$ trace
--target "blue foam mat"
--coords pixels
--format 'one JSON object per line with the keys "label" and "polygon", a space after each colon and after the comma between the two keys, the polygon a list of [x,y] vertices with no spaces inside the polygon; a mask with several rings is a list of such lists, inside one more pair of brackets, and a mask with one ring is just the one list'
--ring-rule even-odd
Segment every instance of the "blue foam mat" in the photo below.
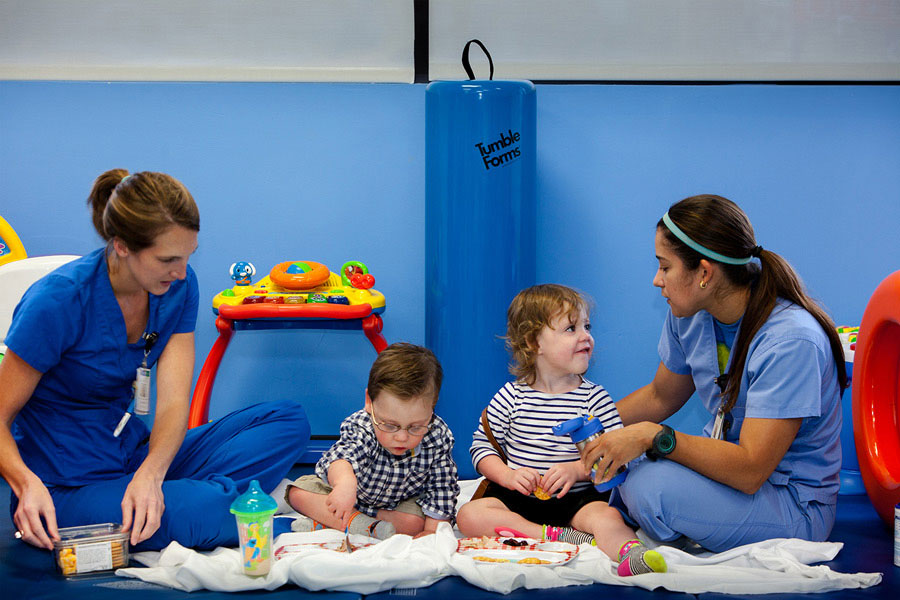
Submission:
{"label": "blue foam mat", "polygon": [[[5,506],[0,512],[0,582],[5,593],[14,592],[16,597],[32,599],[66,598],[71,599],[88,598],[100,600],[125,597],[136,600],[164,600],[168,598],[189,598],[183,592],[135,580],[106,575],[75,579],[65,579],[56,574],[50,554],[27,545],[13,537],[14,529]],[[878,517],[866,496],[839,496],[838,518],[830,540],[845,543],[844,549],[827,565],[840,572],[883,572],[883,584],[863,590],[847,590],[830,594],[832,598],[894,599],[900,596],[900,567],[893,566],[893,533]],[[691,595],[660,590],[648,591],[643,589],[596,584],[589,586],[574,586],[544,590],[516,590],[505,598],[535,600],[596,600],[600,598],[687,598]],[[471,599],[505,597],[474,587],[458,577],[448,577],[428,587],[406,590],[392,590],[366,596],[383,600],[398,600],[406,595],[432,599],[452,597]],[[293,586],[285,586],[273,591],[242,592],[235,594],[206,591],[191,592],[190,598],[288,598],[303,598],[326,597],[330,600],[359,599],[361,594],[341,592],[312,592]],[[772,596],[730,596],[709,593],[696,595],[703,600],[718,598],[778,598],[797,599],[825,596],[818,594],[792,594]],[[10,488],[0,479],[0,502],[5,502]]]}

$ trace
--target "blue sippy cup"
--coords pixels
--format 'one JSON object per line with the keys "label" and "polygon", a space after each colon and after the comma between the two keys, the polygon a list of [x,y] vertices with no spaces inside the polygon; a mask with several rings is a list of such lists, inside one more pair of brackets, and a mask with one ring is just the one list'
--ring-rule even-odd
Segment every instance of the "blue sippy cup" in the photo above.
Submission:
{"label": "blue sippy cup", "polygon": [[[558,436],[568,434],[580,452],[582,452],[587,443],[598,438],[604,432],[604,428],[599,419],[596,419],[591,415],[571,419],[553,427],[552,432]],[[613,478],[606,482],[593,485],[598,492],[605,492],[619,485],[626,479],[628,470],[624,465]],[[591,471],[591,477],[594,478],[597,466],[595,462]]]}

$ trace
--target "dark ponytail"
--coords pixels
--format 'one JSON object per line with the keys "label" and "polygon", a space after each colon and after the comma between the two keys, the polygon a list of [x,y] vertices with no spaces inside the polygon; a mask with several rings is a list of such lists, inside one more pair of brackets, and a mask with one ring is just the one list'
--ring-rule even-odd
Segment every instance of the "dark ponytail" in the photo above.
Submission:
{"label": "dark ponytail", "polygon": [[[779,297],[802,307],[816,319],[828,338],[837,370],[838,381],[842,390],[847,387],[848,381],[842,346],[834,324],[827,314],[805,291],[799,277],[787,261],[777,254],[758,246],[748,218],[736,204],[725,198],[713,195],[701,195],[687,198],[673,205],[667,213],[679,229],[698,244],[725,256],[739,258],[750,256],[758,257],[760,262],[737,265],[718,263],[728,281],[737,287],[750,288],[749,302],[744,313],[739,335],[732,350],[731,367],[723,394],[726,412],[732,409],[738,397],[741,380],[752,339],[769,317]],[[656,226],[689,270],[695,270],[702,259],[715,261],[690,248],[675,236],[661,220]]]}

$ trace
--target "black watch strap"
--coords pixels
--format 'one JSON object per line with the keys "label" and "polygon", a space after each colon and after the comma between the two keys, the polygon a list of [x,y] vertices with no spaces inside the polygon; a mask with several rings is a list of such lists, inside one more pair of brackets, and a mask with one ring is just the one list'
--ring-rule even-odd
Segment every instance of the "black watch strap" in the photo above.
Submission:
{"label": "black watch strap", "polygon": [[675,449],[676,443],[675,431],[668,425],[662,424],[662,428],[655,436],[652,443],[651,448],[646,451],[647,458],[654,461],[658,459],[667,457]]}

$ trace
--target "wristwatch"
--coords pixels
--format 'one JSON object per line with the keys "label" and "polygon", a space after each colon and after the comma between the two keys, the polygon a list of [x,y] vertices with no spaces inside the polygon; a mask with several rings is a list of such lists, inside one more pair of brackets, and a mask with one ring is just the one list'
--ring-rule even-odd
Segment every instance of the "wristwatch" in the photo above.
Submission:
{"label": "wristwatch", "polygon": [[651,448],[646,451],[647,458],[654,461],[658,459],[667,457],[676,447],[676,441],[675,432],[670,426],[663,424],[661,429],[655,436],[652,442]]}

